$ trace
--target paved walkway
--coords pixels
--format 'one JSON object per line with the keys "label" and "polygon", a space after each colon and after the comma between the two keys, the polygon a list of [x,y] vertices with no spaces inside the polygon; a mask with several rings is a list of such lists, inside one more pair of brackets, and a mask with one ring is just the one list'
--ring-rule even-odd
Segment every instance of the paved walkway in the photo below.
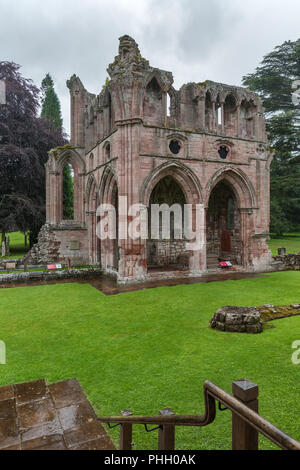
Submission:
{"label": "paved walkway", "polygon": [[266,277],[266,275],[257,273],[247,273],[230,271],[232,272],[216,272],[205,275],[198,278],[190,277],[192,278],[186,277],[182,278],[178,277],[174,278],[155,280],[150,280],[145,282],[125,285],[118,285],[115,280],[103,275],[92,277],[88,279],[81,279],[77,278],[65,280],[57,280],[20,283],[21,282],[8,283],[0,285],[0,288],[8,288],[29,286],[42,285],[46,285],[62,283],[88,283],[106,295],[111,295],[140,290],[164,286],[174,286],[184,284],[189,284],[215,282],[223,282],[229,280],[236,280],[253,278]]}
{"label": "paved walkway", "polygon": [[97,420],[97,416],[76,379],[72,379],[47,386],[44,380],[40,380],[14,385],[0,387],[0,450],[115,450],[114,446],[101,424]]}

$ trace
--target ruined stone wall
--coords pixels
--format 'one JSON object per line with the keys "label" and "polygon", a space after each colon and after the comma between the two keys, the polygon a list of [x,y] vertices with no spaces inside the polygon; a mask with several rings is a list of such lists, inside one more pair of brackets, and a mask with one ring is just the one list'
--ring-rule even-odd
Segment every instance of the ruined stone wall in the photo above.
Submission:
{"label": "ruined stone wall", "polygon": [[[206,251],[220,251],[220,229],[205,215],[209,208],[210,195],[221,180],[230,187],[235,200],[234,227],[231,234],[232,254],[236,261],[248,268],[259,269],[267,265],[270,255],[267,245],[269,222],[269,169],[272,156],[268,149],[262,106],[258,97],[249,90],[208,81],[201,83],[188,83],[175,91],[171,72],[154,68],[143,58],[135,41],[127,35],[120,39],[119,52],[108,68],[110,78],[98,96],[87,92],[78,77],[74,76],[68,82],[71,98],[71,142],[74,148],[64,152],[60,152],[47,163],[47,222],[54,226],[57,254],[61,259],[72,255],[68,243],[72,240],[69,228],[63,226],[60,213],[61,195],[60,173],[64,161],[75,162],[77,180],[78,184],[75,189],[77,204],[77,214],[75,222],[80,222],[82,231],[77,232],[80,248],[77,260],[96,260],[101,258],[104,269],[117,269],[119,278],[125,281],[135,278],[143,279],[147,274],[147,260],[151,244],[143,240],[119,240],[115,243],[106,242],[101,244],[101,257],[94,252],[100,248],[95,241],[96,205],[103,202],[115,205],[114,192],[116,186],[119,197],[127,197],[126,207],[141,203],[148,206],[152,191],[161,178],[171,176],[182,189],[186,203],[202,206],[200,230],[206,243],[199,249],[192,250],[186,255],[183,242],[154,242],[157,254],[152,256],[155,263],[174,262],[180,252],[185,257],[191,274],[198,275],[206,271]],[[169,113],[167,109],[167,94],[171,103]]]}
{"label": "ruined stone wall", "polygon": [[88,253],[88,248],[87,231],[65,225],[64,227],[57,227],[45,224],[42,228],[39,234],[38,241],[25,256],[22,261],[27,263],[36,265],[41,264],[47,264],[63,262],[67,263],[69,258],[72,266],[89,264]]}
{"label": "ruined stone wall", "polygon": [[186,244],[185,240],[161,240],[157,241],[151,240],[147,240],[147,260],[148,266],[164,266],[173,265],[184,266],[188,266],[188,253],[186,250]]}

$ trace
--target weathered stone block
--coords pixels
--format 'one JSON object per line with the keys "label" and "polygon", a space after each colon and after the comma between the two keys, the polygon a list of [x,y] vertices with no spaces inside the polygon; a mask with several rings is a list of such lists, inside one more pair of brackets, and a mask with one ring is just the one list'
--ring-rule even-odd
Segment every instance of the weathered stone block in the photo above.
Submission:
{"label": "weathered stone block", "polygon": [[259,311],[254,307],[230,306],[224,306],[216,311],[211,321],[211,327],[224,331],[257,333],[262,331],[262,324]]}

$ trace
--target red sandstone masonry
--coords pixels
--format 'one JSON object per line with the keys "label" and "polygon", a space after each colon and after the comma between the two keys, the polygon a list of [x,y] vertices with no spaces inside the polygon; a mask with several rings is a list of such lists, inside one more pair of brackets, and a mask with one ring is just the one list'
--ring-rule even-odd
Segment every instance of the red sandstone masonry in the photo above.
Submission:
{"label": "red sandstone masonry", "polygon": [[[211,219],[204,214],[201,225],[208,241],[201,250],[188,252],[188,267],[191,275],[200,275],[207,270],[206,258],[212,249],[217,256],[233,257],[236,263],[250,270],[264,270],[270,259],[267,243],[269,224],[269,169],[272,156],[268,149],[262,105],[258,97],[247,89],[208,81],[183,85],[179,91],[174,90],[172,73],[154,68],[142,57],[135,41],[127,35],[120,38],[119,53],[108,69],[111,79],[98,96],[86,91],[79,78],[73,75],[68,82],[71,99],[71,147],[51,151],[46,165],[47,209],[47,222],[55,233],[55,239],[60,243],[59,254],[60,259],[72,256],[82,263],[101,264],[105,271],[115,273],[120,281],[141,280],[147,278],[147,244],[145,240],[98,241],[95,230],[98,220],[95,209],[101,203],[118,204],[118,196],[127,196],[128,206],[142,202],[147,206],[152,192],[158,182],[169,175],[180,187],[188,204],[204,204],[205,213],[212,213]],[[62,170],[67,161],[74,167],[74,223],[78,229],[71,232],[62,218]],[[235,227],[229,233],[232,248],[230,252],[222,252],[221,240],[226,227],[226,206],[212,206],[212,194],[229,187],[234,206]],[[78,241],[80,248],[76,256],[69,252],[70,241]],[[177,154],[172,153],[169,144],[176,140],[181,148]],[[221,146],[227,150],[227,158],[221,158],[219,152]],[[170,113],[166,109],[167,93],[171,100]],[[119,224],[123,220],[119,214]]]}

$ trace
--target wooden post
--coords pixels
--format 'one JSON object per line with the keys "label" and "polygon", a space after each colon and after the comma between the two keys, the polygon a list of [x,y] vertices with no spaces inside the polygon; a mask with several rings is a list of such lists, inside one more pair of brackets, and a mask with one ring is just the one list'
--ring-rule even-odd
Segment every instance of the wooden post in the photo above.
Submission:
{"label": "wooden post", "polygon": [[[175,444],[175,425],[171,424],[164,424],[159,428],[158,439],[158,450],[174,450]],[[167,408],[164,409],[159,411],[160,416],[161,415],[173,415],[175,414],[171,409]]]}
{"label": "wooden post", "polygon": [[[132,450],[132,424],[130,423],[125,423],[120,425],[120,450]],[[120,414],[123,416],[129,416],[133,413],[129,410],[122,410]]]}
{"label": "wooden post", "polygon": [[[232,450],[258,450],[258,432],[251,426],[233,412],[232,413]],[[239,400],[252,410],[258,413],[258,386],[247,379],[241,379],[243,380],[236,381],[232,383],[232,388],[233,396]]]}

